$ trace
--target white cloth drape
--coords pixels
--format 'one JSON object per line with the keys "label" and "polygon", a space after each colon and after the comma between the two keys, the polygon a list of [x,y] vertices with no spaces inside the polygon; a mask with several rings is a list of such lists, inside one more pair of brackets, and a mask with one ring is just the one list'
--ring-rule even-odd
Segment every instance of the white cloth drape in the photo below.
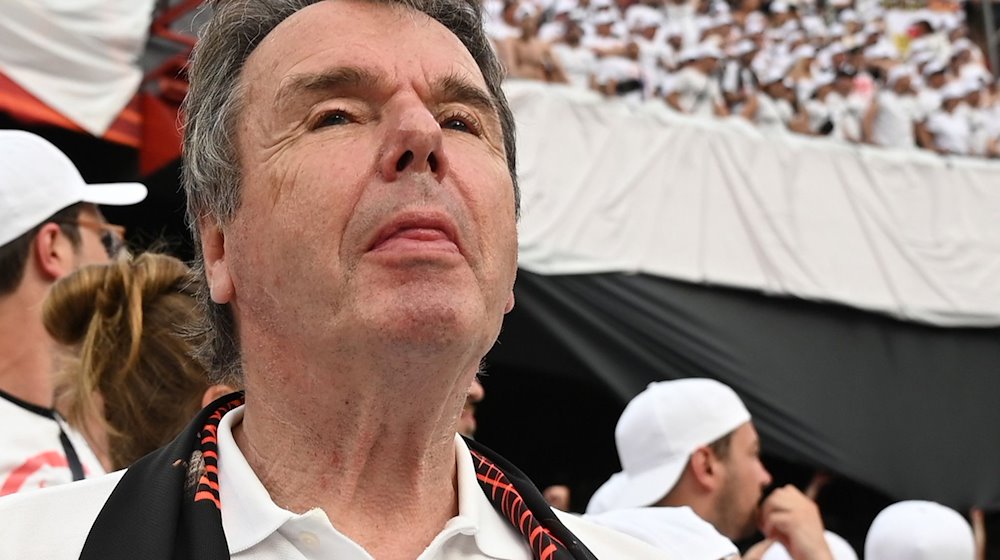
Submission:
{"label": "white cloth drape", "polygon": [[657,100],[638,107],[599,98],[588,92],[525,82],[510,82],[505,87],[518,124],[518,173],[523,195],[520,229],[520,267],[540,274],[582,274],[614,271],[640,272],[693,282],[747,288],[884,312],[905,319],[946,326],[1000,326],[1000,163],[968,158],[943,158],[924,151],[861,147],[781,133],[766,135],[741,119],[698,119],[677,114]]}

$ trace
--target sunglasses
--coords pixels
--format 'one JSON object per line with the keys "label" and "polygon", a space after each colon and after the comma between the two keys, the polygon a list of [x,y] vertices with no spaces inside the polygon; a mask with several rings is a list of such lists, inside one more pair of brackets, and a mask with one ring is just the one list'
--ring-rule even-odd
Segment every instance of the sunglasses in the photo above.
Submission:
{"label": "sunglasses", "polygon": [[124,238],[127,229],[123,226],[101,222],[84,218],[80,218],[75,221],[59,222],[55,222],[70,225],[76,225],[83,228],[89,229],[99,235],[101,244],[110,258],[114,258],[121,252],[125,245]]}

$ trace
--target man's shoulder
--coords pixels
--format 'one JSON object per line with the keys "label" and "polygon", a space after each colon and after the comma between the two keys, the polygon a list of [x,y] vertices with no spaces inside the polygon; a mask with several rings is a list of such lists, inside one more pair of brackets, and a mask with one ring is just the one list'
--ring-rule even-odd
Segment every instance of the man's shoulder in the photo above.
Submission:
{"label": "man's shoulder", "polygon": [[665,551],[659,550],[635,538],[613,529],[596,524],[583,517],[559,511],[554,509],[557,516],[564,526],[569,529],[599,560],[674,560],[678,558]]}
{"label": "man's shoulder", "polygon": [[91,527],[112,492],[126,471],[119,471],[110,474],[73,483],[7,496],[0,499],[0,560],[11,560],[27,558],[44,558],[48,560],[74,559],[78,558]]}

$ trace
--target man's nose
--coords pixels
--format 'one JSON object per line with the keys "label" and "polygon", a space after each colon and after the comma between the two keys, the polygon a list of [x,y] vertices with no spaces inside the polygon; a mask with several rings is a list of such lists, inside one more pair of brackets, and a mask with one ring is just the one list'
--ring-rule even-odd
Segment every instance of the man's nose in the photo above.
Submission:
{"label": "man's nose", "polygon": [[416,98],[393,99],[386,108],[386,119],[387,131],[380,163],[381,174],[386,181],[391,182],[396,180],[403,174],[408,172],[417,173],[430,172],[439,182],[447,174],[448,162],[443,149],[443,135],[441,127],[431,112]]}
{"label": "man's nose", "polygon": [[764,487],[769,486],[772,482],[772,477],[769,472],[764,465],[760,462],[761,480],[761,486]]}

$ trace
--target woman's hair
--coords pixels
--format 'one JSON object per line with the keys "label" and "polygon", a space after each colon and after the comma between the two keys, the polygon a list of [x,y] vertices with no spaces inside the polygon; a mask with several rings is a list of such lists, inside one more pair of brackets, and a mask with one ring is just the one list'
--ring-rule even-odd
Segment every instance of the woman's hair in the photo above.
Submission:
{"label": "woman's hair", "polygon": [[146,253],[133,260],[123,258],[108,264],[85,267],[55,283],[44,305],[43,318],[46,329],[57,342],[77,348],[77,353],[60,372],[56,392],[57,401],[70,424],[86,432],[93,422],[108,432],[108,458],[115,469],[124,467],[173,438],[201,406],[202,396],[210,384],[206,371],[190,354],[199,341],[190,339],[190,325],[199,320],[201,311],[195,297],[196,288],[188,267],[176,258],[156,253]]}

